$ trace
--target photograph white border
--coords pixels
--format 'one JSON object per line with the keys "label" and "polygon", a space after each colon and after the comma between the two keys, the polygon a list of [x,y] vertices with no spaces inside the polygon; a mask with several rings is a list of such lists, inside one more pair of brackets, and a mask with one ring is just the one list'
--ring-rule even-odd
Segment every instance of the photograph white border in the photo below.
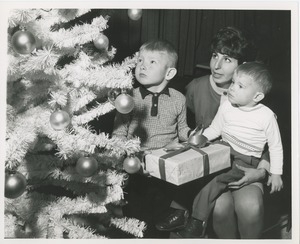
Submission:
{"label": "photograph white border", "polygon": [[[197,242],[206,243],[251,243],[255,241],[255,243],[299,243],[299,177],[300,173],[299,168],[299,140],[300,136],[299,131],[299,105],[300,107],[299,96],[300,91],[299,84],[299,1],[203,1],[199,0],[193,1],[183,1],[169,0],[161,1],[157,0],[147,1],[117,1],[113,0],[107,1],[81,1],[77,0],[69,1],[61,1],[57,0],[51,1],[37,1],[0,1],[0,28],[1,32],[0,61],[0,87],[0,119],[1,123],[0,130],[0,136],[1,140],[0,147],[1,176],[0,194],[4,197],[4,172],[5,150],[6,93],[6,74],[7,62],[6,58],[7,54],[7,37],[5,34],[7,31],[8,10],[15,8],[90,8],[107,9],[111,8],[120,9],[138,8],[145,9],[204,9],[241,10],[245,9],[254,10],[258,9],[271,10],[291,10],[291,43],[292,83],[291,85],[292,97],[292,182],[292,240],[219,240],[213,239],[176,240],[176,242],[193,243]],[[56,242],[69,243],[80,243],[88,241],[96,243],[103,242],[111,243],[116,241],[130,243],[138,241],[146,243],[150,243],[158,241],[164,243],[170,242],[174,243],[175,239],[168,239],[164,240],[158,239],[133,239],[111,240],[52,240],[30,239],[18,239],[12,240],[8,239],[4,239],[4,225],[3,218],[1,218],[0,225],[0,242],[11,243],[40,243],[42,240],[44,244]],[[4,216],[4,200],[1,196],[2,204],[0,204],[3,216]]]}

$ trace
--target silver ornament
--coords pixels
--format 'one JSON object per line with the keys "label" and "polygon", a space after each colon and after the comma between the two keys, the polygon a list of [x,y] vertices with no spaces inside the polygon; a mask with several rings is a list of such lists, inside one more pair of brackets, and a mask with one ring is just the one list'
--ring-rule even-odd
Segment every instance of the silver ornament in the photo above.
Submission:
{"label": "silver ornament", "polygon": [[99,35],[99,37],[93,40],[93,42],[96,48],[102,50],[107,50],[109,45],[109,39],[104,34],[100,34],[102,35]]}
{"label": "silver ornament", "polygon": [[66,128],[70,123],[70,118],[69,114],[65,111],[61,110],[56,110],[58,111],[53,112],[50,117],[50,123],[53,129],[56,130],[62,130]]}
{"label": "silver ornament", "polygon": [[131,174],[135,173],[139,171],[141,166],[141,163],[138,157],[134,156],[129,156],[126,158],[125,159],[123,163],[123,168],[126,172]]}
{"label": "silver ornament", "polygon": [[129,9],[128,11],[128,15],[130,19],[135,20],[135,21],[141,18],[142,14],[142,10],[140,9]]}
{"label": "silver ornament", "polygon": [[134,102],[133,98],[130,95],[123,93],[116,98],[114,104],[118,112],[123,113],[121,114],[126,114],[130,112],[131,112],[134,107]]}
{"label": "silver ornament", "polygon": [[17,53],[22,54],[30,54],[36,47],[36,40],[34,36],[31,32],[23,30],[19,30],[21,31],[17,31],[12,37],[11,42],[13,48]]}

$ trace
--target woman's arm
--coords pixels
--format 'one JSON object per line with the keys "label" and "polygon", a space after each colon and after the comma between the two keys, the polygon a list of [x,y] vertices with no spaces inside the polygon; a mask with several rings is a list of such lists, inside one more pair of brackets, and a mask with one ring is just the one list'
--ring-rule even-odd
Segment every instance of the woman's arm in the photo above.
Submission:
{"label": "woman's arm", "polygon": [[246,168],[242,166],[237,165],[238,168],[244,172],[244,177],[242,178],[238,181],[229,183],[228,186],[228,187],[233,189],[237,189],[255,182],[263,181],[268,174],[266,169],[264,168],[259,168],[255,169],[251,168]]}

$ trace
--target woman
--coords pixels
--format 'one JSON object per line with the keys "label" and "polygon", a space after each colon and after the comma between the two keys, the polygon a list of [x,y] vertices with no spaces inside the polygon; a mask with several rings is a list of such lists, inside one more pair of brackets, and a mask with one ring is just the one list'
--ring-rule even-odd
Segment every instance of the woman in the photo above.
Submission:
{"label": "woman", "polygon": [[[190,110],[194,112],[197,124],[203,124],[208,127],[216,113],[220,103],[222,93],[226,93],[227,88],[230,86],[234,70],[241,63],[254,60],[254,48],[241,31],[232,27],[225,27],[220,30],[214,38],[211,45],[212,55],[210,62],[211,74],[208,78],[209,80],[208,89],[203,89],[203,80],[208,77],[203,77],[193,80],[187,87],[186,98],[187,96],[187,105]],[[260,238],[263,228],[264,207],[263,202],[263,189],[261,183],[250,184],[250,183],[263,180],[266,176],[266,170],[261,168],[255,170],[245,169],[245,177],[239,181],[231,184],[231,188],[237,188],[236,190],[228,191],[220,196],[216,202],[213,214],[213,227],[215,232],[219,238],[236,238],[240,236],[242,238]],[[266,162],[261,162],[261,166]]]}
{"label": "woman", "polygon": [[[197,125],[202,125],[206,127],[211,123],[226,92],[231,83],[234,70],[240,64],[244,62],[253,60],[255,52],[253,45],[249,42],[241,31],[232,27],[225,27],[220,30],[213,39],[211,46],[212,55],[210,62],[211,75],[204,76],[191,81],[186,88],[187,107],[195,116],[195,121]],[[248,169],[244,168],[245,175],[240,181],[231,183],[230,186],[233,189],[223,194],[217,199],[213,214],[213,228],[216,234],[220,238],[260,238],[263,228],[263,218],[264,214],[263,197],[263,189],[262,184],[257,182],[264,180],[267,174],[268,164],[267,160],[262,160],[259,165],[258,169]],[[176,229],[184,227],[188,216],[187,210],[183,208],[180,199],[185,197],[177,195],[176,201],[172,202],[171,207],[173,210],[169,216],[155,226],[157,229],[163,231],[172,231]]]}

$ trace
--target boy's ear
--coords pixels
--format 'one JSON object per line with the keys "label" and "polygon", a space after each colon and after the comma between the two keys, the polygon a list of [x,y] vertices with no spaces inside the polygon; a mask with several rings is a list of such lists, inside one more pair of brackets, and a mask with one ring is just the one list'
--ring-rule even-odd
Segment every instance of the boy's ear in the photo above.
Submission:
{"label": "boy's ear", "polygon": [[256,102],[257,103],[264,99],[265,95],[265,94],[261,92],[257,92],[254,97],[253,99],[255,103]]}
{"label": "boy's ear", "polygon": [[168,69],[165,76],[166,80],[170,80],[176,75],[177,71],[177,69],[175,68],[168,68]]}

